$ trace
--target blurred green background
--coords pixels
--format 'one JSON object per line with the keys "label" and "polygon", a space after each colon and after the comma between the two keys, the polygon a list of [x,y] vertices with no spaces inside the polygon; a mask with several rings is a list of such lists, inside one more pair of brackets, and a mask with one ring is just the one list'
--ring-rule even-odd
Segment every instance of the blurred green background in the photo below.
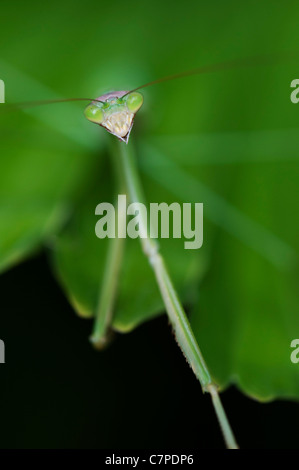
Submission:
{"label": "blurred green background", "polygon": [[[137,116],[130,140],[136,148],[147,200],[151,202],[204,202],[204,245],[197,253],[184,250],[182,240],[161,240],[161,249],[190,317],[193,328],[213,376],[223,388],[233,383],[248,396],[262,400],[299,398],[299,369],[290,360],[290,341],[299,336],[298,298],[298,120],[299,106],[290,102],[290,83],[298,74],[298,60],[294,58],[258,67],[243,67],[171,81],[144,89],[145,104]],[[157,78],[202,66],[251,56],[295,53],[299,37],[297,20],[299,5],[292,1],[212,2],[134,2],[54,1],[49,4],[30,2],[13,4],[5,0],[1,2],[0,59],[0,77],[6,84],[6,103],[45,99],[97,96],[109,90],[130,89]],[[54,275],[76,312],[86,317],[92,316],[101,283],[107,245],[94,236],[94,209],[99,202],[112,201],[116,190],[109,155],[108,136],[104,130],[87,122],[83,115],[84,104],[65,103],[0,114],[0,266],[8,304],[2,309],[0,337],[14,349],[15,361],[22,352],[13,336],[5,337],[5,316],[12,316],[16,330],[21,316],[29,318],[40,299],[38,279],[31,294],[22,278],[31,275],[36,266],[32,260],[9,284],[8,277],[20,262],[44,249]],[[158,290],[137,241],[128,239],[113,327],[119,331],[127,331],[164,312]],[[27,442],[21,432],[19,438],[8,442],[7,446],[34,446],[34,433]],[[75,324],[84,329],[80,343],[86,341],[93,323],[80,320]],[[48,436],[39,446],[71,446],[67,440],[53,441]],[[46,329],[47,319],[31,325],[33,336]],[[59,296],[51,307],[63,312],[68,307]],[[121,340],[124,348],[129,347],[130,335],[136,335],[146,324]],[[113,343],[104,356],[108,368],[113,357]],[[6,369],[8,389],[10,383],[8,355]],[[182,408],[188,390],[182,387]],[[44,287],[43,304],[50,302]],[[65,354],[65,343],[55,360]],[[15,307],[12,297],[18,297],[20,305]],[[146,370],[137,368],[145,381]],[[112,437],[103,446],[115,445]],[[77,447],[88,445],[78,438]],[[54,295],[50,281],[49,296]]]}

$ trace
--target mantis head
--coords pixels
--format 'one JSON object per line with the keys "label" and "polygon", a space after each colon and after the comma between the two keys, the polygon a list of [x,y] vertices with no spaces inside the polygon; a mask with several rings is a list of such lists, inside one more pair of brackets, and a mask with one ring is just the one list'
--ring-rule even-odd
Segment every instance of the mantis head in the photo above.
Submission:
{"label": "mantis head", "polygon": [[143,97],[141,93],[137,92],[120,91],[105,94],[90,103],[86,108],[84,114],[87,119],[92,122],[102,126],[110,133],[114,135],[127,144],[132,127],[135,115],[141,107],[143,103]]}

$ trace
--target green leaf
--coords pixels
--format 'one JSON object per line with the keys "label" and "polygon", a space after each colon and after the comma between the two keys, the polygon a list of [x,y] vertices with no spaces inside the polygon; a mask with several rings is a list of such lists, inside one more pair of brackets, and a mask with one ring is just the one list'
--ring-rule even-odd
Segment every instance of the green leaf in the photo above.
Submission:
{"label": "green leaf", "polygon": [[6,131],[5,139],[1,139],[0,144],[1,161],[0,184],[0,216],[1,220],[0,243],[0,269],[4,270],[22,259],[37,248],[54,234],[69,215],[69,208],[70,198],[74,196],[75,192],[84,183],[86,176],[93,164],[93,158],[86,159],[75,145],[66,146],[63,138],[58,135],[56,131],[52,132],[39,123],[38,127],[33,119],[22,117],[19,113],[15,113],[13,117],[14,127],[9,127],[8,121],[12,119],[11,114],[6,120],[5,125],[2,125],[2,131]]}
{"label": "green leaf", "polygon": [[[53,266],[72,305],[79,314],[86,317],[92,317],[94,313],[101,286],[108,244],[108,239],[98,239],[95,234],[95,225],[100,216],[95,216],[95,207],[102,202],[113,202],[114,198],[110,180],[111,176],[107,168],[99,173],[100,178],[105,173],[105,178],[97,179],[100,183],[94,181],[87,192],[83,194],[74,211],[74,217],[58,237],[54,248],[53,259]],[[138,238],[134,240],[126,238],[124,258],[120,274],[119,286],[113,322],[114,329],[124,332],[129,331],[139,324],[164,312],[164,307],[151,269],[146,258],[142,252]],[[202,276],[206,265],[200,251],[187,253],[183,246],[183,240],[167,240],[160,241],[162,253],[167,260],[175,283],[183,299],[189,305],[194,302],[197,294],[197,282]],[[171,196],[167,191],[156,188],[154,184],[148,180],[147,191],[155,195],[157,202],[169,200]]]}
{"label": "green leaf", "polygon": [[[299,369],[290,360],[290,344],[299,331],[298,266],[299,241],[293,226],[297,226],[297,185],[299,170],[297,161],[271,160],[248,164],[243,163],[231,167],[234,184],[220,185],[221,191],[229,199],[237,201],[237,208],[202,183],[198,175],[205,172],[194,168],[190,171],[188,159],[182,159],[181,165],[186,164],[184,168],[163,155],[159,149],[149,146],[144,149],[143,170],[163,187],[172,188],[173,194],[180,198],[185,194],[189,201],[204,201],[205,228],[208,224],[209,236],[201,250],[208,250],[211,255],[210,268],[199,288],[200,295],[191,316],[191,323],[209,367],[218,383],[223,387],[236,383],[247,395],[262,400],[269,400],[277,397],[294,398],[299,397]],[[228,171],[224,174],[221,165],[213,170],[224,179],[231,180]],[[251,151],[247,150],[250,161],[258,152],[251,141]],[[207,219],[217,225],[212,232]],[[277,155],[276,147],[272,147],[272,151]],[[271,157],[271,147],[267,154]],[[165,171],[169,177],[164,178]],[[180,178],[181,185],[177,184]]]}
{"label": "green leaf", "polygon": [[[299,329],[298,268],[298,238],[294,229],[299,224],[296,217],[297,207],[297,184],[299,173],[298,165],[293,163],[281,163],[279,164],[257,164],[239,171],[239,184],[235,185],[234,196],[244,211],[264,221],[268,228],[285,240],[294,248],[293,261],[278,269],[270,264],[254,251],[235,241],[229,236],[220,233],[215,241],[213,254],[215,266],[201,287],[202,296],[192,317],[192,323],[215,376],[223,386],[233,383],[237,384],[246,394],[262,400],[269,400],[277,397],[299,398],[299,373],[297,365],[292,363],[290,359],[292,339],[297,338]],[[212,289],[221,299],[221,303],[206,294]]]}
{"label": "green leaf", "polygon": [[[221,386],[236,382],[247,394],[265,399],[271,397],[298,397],[298,367],[290,362],[290,340],[298,336],[298,302],[297,283],[298,223],[297,219],[298,155],[298,108],[289,101],[290,81],[298,74],[296,62],[264,67],[238,69],[190,77],[144,89],[144,103],[130,139],[142,138],[138,153],[148,202],[204,202],[204,244],[198,253],[187,252],[178,241],[166,240],[160,244],[174,281],[187,306],[199,299],[191,319],[205,357]],[[33,1],[18,4],[18,15],[13,1],[3,6],[3,13],[14,20],[1,23],[1,79],[5,80],[7,102],[70,97],[97,96],[110,89],[132,89],[148,81],[196,67],[288,49],[298,40],[297,9],[285,9],[283,16],[280,6],[273,7],[270,16],[268,5],[260,5],[258,16],[254,3],[231,8],[232,13],[223,23],[223,14],[230,7],[226,5],[217,12],[213,5],[203,10],[199,3],[194,4],[194,15],[185,15],[170,2],[135,4],[132,28],[125,20],[129,10],[124,2],[117,4],[117,19],[113,3],[93,2],[91,15],[86,15],[86,3],[70,3],[58,12],[55,4],[48,8],[41,21],[41,13]],[[43,108],[34,108],[1,116],[0,163],[0,269],[5,270],[46,243],[54,252],[54,267],[75,308],[86,315],[93,313],[101,282],[107,244],[94,236],[95,204],[112,199],[111,180],[102,164],[104,131],[84,120],[83,105],[62,104]],[[136,240],[128,240],[113,327],[125,331],[163,310],[153,276]],[[245,16],[257,33],[253,38],[252,31],[243,27]],[[99,17],[101,38],[109,38],[104,47],[99,42]],[[206,19],[213,15],[217,33]],[[155,143],[146,139],[154,134],[160,134]],[[151,18],[158,8],[153,30]],[[209,48],[197,48],[198,44],[211,44]],[[175,21],[168,21],[170,8]],[[242,41],[234,41],[242,32]],[[69,4],[73,14],[70,22]]]}

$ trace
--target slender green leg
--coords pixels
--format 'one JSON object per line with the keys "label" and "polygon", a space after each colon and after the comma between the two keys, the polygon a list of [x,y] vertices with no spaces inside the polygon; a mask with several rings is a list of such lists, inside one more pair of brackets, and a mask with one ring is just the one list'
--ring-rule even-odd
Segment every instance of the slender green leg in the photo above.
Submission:
{"label": "slender green leg", "polygon": [[[140,239],[142,244],[143,250],[149,261],[154,271],[156,278],[165,306],[166,311],[174,330],[178,344],[199,381],[200,381],[203,391],[211,394],[213,405],[223,433],[226,445],[230,449],[237,449],[238,447],[226,415],[223,408],[218,394],[217,387],[213,382],[190,325],[188,319],[179,299],[165,265],[165,263],[158,249],[158,244],[153,240],[148,237]],[[128,146],[122,143],[118,143],[118,149],[114,149],[119,154],[122,171],[127,185],[127,189],[131,202],[144,202],[144,197],[134,157],[131,146]],[[145,221],[140,219],[139,223],[145,227]]]}
{"label": "slender green leg", "polygon": [[116,237],[109,240],[109,245],[106,262],[105,270],[99,297],[98,304],[96,309],[94,326],[92,335],[89,339],[98,350],[104,348],[109,340],[110,327],[112,319],[114,304],[117,292],[117,287],[120,269],[123,256],[123,250],[125,239]]}
{"label": "slender green leg", "polygon": [[[90,340],[96,349],[101,349],[105,347],[109,341],[111,332],[110,328],[112,320],[115,301],[117,293],[119,274],[123,258],[125,239],[117,237],[118,233],[119,224],[122,226],[120,231],[123,232],[122,229],[126,222],[126,214],[119,214],[117,209],[115,212],[116,220],[116,237],[109,239],[109,244],[103,279],[101,285],[99,296],[96,308],[94,325],[92,334]],[[115,177],[117,190],[124,194],[125,192],[125,182],[117,161],[114,164]]]}

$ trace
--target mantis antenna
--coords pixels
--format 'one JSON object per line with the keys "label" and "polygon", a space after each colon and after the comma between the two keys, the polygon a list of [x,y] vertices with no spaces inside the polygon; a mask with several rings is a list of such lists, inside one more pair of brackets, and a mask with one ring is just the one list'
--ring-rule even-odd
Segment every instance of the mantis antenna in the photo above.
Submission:
{"label": "mantis antenna", "polygon": [[238,68],[260,66],[273,65],[278,64],[287,60],[291,58],[298,58],[298,54],[288,52],[290,53],[284,53],[269,55],[265,55],[243,58],[235,59],[216,64],[208,65],[199,67],[191,70],[176,74],[160,78],[135,88],[125,93],[128,94],[149,86],[176,79],[182,78],[193,75],[197,75],[231,69]]}
{"label": "mantis antenna", "polygon": [[[95,101],[103,103],[102,101],[97,98],[65,98],[67,99],[47,100],[43,100],[24,102],[14,103],[8,104],[8,108],[12,108],[19,107],[17,108],[24,107],[29,107],[40,106],[44,105],[60,103],[76,101]],[[7,107],[5,107],[5,111],[8,111]]]}
{"label": "mantis antenna", "polygon": [[[282,53],[235,59],[215,64],[203,66],[184,72],[167,76],[154,80],[128,91],[122,95],[122,98],[135,91],[160,83],[190,76],[237,68],[272,65],[278,64],[292,58],[298,58],[298,53],[292,52],[294,53],[287,52],[289,53]],[[67,99],[48,100],[34,101],[17,103],[13,103],[7,107],[29,107],[76,101],[84,101],[104,103],[105,102],[97,98],[65,98]],[[6,105],[4,110],[8,111]]]}

